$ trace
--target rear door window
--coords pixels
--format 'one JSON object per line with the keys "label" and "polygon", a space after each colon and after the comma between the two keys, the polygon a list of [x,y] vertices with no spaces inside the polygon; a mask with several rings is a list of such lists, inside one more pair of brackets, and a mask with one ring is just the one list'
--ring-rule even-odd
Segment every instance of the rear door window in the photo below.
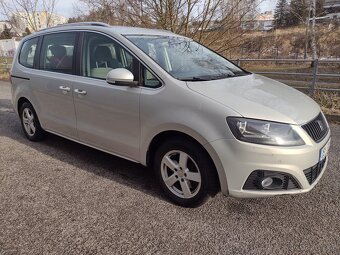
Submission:
{"label": "rear door window", "polygon": [[40,69],[50,71],[63,73],[68,74],[74,74],[74,61],[73,61],[75,49],[76,39],[76,32],[65,32],[63,33],[59,33],[47,35],[44,36],[41,50],[40,61]]}
{"label": "rear door window", "polygon": [[38,38],[32,38],[34,39],[30,39],[25,42],[24,43],[21,49],[19,60],[19,63],[24,66],[28,68],[33,68],[34,64],[35,55],[38,42]]}

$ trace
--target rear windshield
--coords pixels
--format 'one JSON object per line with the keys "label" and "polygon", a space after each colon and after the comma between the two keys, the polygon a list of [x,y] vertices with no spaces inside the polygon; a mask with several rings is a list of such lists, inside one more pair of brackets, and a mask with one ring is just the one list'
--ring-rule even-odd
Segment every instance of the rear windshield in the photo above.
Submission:
{"label": "rear windshield", "polygon": [[143,51],[172,76],[180,80],[189,81],[198,81],[222,79],[230,77],[241,76],[249,74],[226,59],[211,50],[196,42],[188,38],[176,36],[159,36],[137,35],[128,35],[125,37]]}

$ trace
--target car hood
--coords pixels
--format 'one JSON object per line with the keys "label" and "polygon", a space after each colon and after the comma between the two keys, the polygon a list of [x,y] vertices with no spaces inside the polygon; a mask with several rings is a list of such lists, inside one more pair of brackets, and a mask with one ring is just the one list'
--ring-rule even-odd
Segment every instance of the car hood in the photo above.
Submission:
{"label": "car hood", "polygon": [[261,119],[292,124],[302,124],[308,122],[320,113],[320,107],[309,97],[295,89],[274,80],[255,74],[249,75],[218,80],[187,82],[187,86],[194,91],[210,98],[228,107],[237,112],[244,117],[257,119]]}

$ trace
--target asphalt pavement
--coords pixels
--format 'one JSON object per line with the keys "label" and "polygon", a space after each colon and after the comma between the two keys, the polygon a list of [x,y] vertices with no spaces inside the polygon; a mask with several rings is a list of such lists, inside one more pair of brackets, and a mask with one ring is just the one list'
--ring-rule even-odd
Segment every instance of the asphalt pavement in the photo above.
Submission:
{"label": "asphalt pavement", "polygon": [[340,254],[340,126],[331,124],[332,141],[328,168],[318,185],[310,192],[305,194],[257,199],[236,199],[218,194],[201,207],[192,209],[178,207],[168,202],[163,196],[151,171],[137,164],[124,160],[50,134],[43,142],[33,143],[25,139],[17,116],[12,109],[10,98],[10,87],[8,83],[0,82],[0,254],[323,254]]}

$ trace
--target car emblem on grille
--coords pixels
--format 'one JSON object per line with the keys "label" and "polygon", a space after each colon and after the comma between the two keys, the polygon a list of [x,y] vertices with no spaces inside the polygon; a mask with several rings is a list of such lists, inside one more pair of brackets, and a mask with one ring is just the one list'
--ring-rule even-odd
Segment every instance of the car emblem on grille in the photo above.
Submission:
{"label": "car emblem on grille", "polygon": [[324,126],[321,120],[318,120],[316,121],[319,126],[322,132],[323,130],[324,132]]}

